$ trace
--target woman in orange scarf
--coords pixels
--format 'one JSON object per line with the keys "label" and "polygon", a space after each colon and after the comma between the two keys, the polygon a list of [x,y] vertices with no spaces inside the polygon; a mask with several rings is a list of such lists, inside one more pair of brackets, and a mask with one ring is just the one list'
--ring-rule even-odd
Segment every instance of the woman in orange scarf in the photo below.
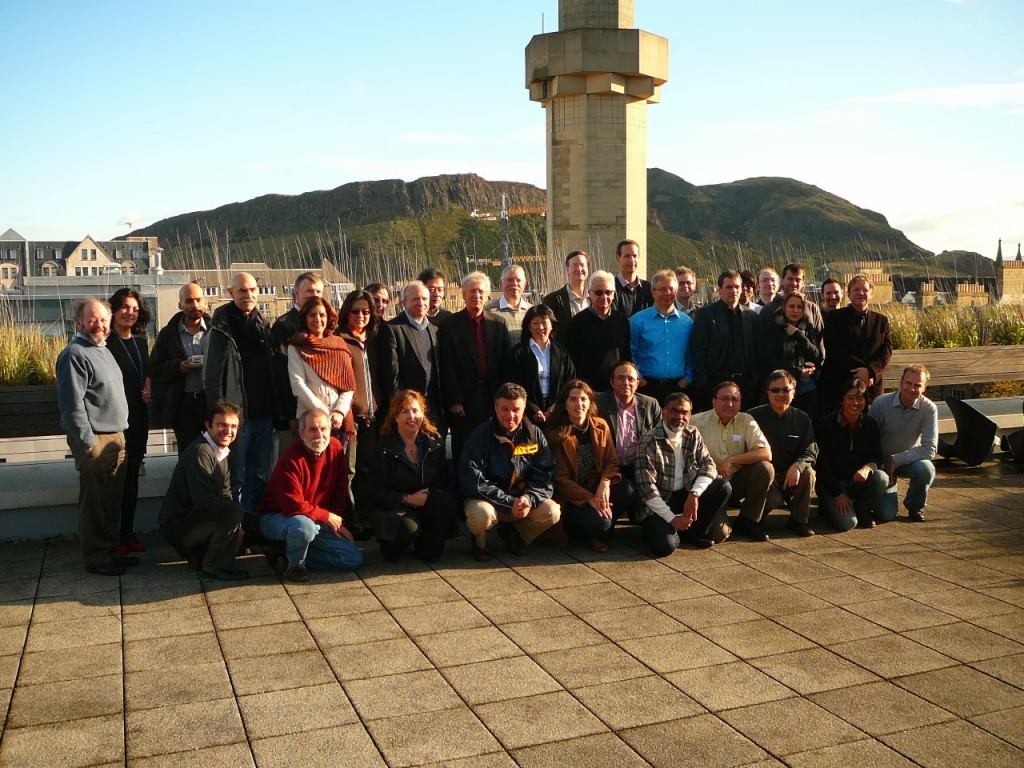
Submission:
{"label": "woman in orange scarf", "polygon": [[330,414],[332,433],[340,434],[346,444],[355,434],[351,405],[356,385],[351,356],[345,341],[332,334],[338,323],[338,314],[327,299],[320,297],[310,297],[299,311],[300,331],[290,340],[288,350],[288,369],[292,392],[297,398],[297,416],[315,407]]}

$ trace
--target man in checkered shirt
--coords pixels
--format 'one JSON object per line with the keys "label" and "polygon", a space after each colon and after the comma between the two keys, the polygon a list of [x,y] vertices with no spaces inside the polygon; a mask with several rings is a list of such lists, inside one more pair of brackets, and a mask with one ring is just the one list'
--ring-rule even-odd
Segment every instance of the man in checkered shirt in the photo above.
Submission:
{"label": "man in checkered shirt", "polygon": [[699,548],[710,547],[727,539],[731,532],[727,520],[726,506],[731,494],[729,482],[720,476],[698,430],[689,424],[693,406],[687,394],[676,393],[669,396],[662,410],[662,422],[641,438],[635,461],[636,487],[645,504],[638,516],[646,540],[656,557],[668,556],[678,548],[681,540]]}

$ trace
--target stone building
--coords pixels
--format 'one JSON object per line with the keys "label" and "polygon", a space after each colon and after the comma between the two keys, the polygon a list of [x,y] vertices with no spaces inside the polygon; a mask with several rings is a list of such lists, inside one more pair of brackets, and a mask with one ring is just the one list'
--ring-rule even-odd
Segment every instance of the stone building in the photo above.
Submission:
{"label": "stone building", "polygon": [[1001,302],[1024,303],[1024,259],[1021,252],[1021,247],[1019,243],[1016,258],[1012,261],[1004,261],[1001,244],[1001,240],[999,240],[996,259],[996,299]]}

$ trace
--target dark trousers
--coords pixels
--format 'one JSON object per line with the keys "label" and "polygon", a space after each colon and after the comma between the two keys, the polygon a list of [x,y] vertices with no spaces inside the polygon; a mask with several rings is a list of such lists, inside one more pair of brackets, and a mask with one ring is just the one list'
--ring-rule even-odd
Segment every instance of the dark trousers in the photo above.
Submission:
{"label": "dark trousers", "polygon": [[200,392],[196,398],[192,393],[184,392],[182,396],[181,403],[174,419],[173,428],[179,456],[203,431],[206,418],[206,403],[205,394]]}
{"label": "dark trousers", "polygon": [[[729,482],[718,476],[699,498],[697,518],[690,528],[681,534],[659,515],[651,514],[643,520],[644,537],[656,558],[671,555],[679,546],[681,540],[692,542],[703,539],[713,539],[716,533],[727,518],[726,508],[732,491]],[[682,489],[673,493],[668,501],[669,508],[676,514],[681,513],[688,494],[688,490]]]}
{"label": "dark trousers", "polygon": [[457,508],[454,496],[443,490],[431,490],[425,504],[419,509],[403,506],[397,509],[377,510],[374,515],[374,531],[379,542],[391,544],[396,554],[412,544],[417,556],[425,560],[435,560],[441,556],[449,529],[457,514]]}
{"label": "dark trousers", "polygon": [[197,566],[205,565],[212,568],[231,568],[242,541],[242,507],[237,501],[225,500],[207,509],[194,509],[165,523],[161,529],[168,541],[180,556]]}
{"label": "dark trousers", "polygon": [[560,504],[561,510],[561,521],[568,539],[574,543],[587,543],[593,540],[606,541],[610,536],[614,523],[614,518],[603,518],[594,507],[589,504],[579,506],[564,502]]}
{"label": "dark trousers", "polygon": [[120,530],[122,534],[128,534],[134,532],[134,522],[138,500],[139,484],[139,476],[145,456],[148,440],[148,419],[144,419],[140,424],[130,424],[129,428],[125,433],[126,444],[125,449],[125,469],[124,488],[120,518]]}
{"label": "dark trousers", "polygon": [[462,448],[472,430],[481,423],[490,418],[494,411],[494,403],[490,384],[486,382],[478,382],[468,386],[466,401],[462,403],[465,413],[464,417],[457,417],[449,412],[447,422],[451,432],[451,438],[453,466],[457,468],[459,464]]}
{"label": "dark trousers", "polygon": [[68,435],[67,441],[72,453],[80,479],[78,522],[78,535],[86,567],[96,567],[113,562],[114,548],[118,542],[118,533],[124,489],[125,440],[122,432],[96,435],[96,442],[91,453],[87,453],[85,444]]}
{"label": "dark trousers", "polygon": [[678,383],[679,378],[665,379],[654,379],[645,377],[645,385],[638,389],[640,393],[652,397],[657,400],[660,405],[664,406],[668,396],[677,392],[684,392],[692,395],[688,390],[680,387]]}

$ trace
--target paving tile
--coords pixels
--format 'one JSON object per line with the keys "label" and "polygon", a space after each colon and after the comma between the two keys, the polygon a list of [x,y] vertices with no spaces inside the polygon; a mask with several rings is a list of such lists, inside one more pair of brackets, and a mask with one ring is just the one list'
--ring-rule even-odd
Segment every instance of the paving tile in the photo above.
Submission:
{"label": "paving tile", "polygon": [[460,598],[458,602],[446,602],[393,609],[391,613],[394,619],[400,624],[407,634],[413,637],[425,635],[491,626],[491,622],[470,603]]}
{"label": "paving tile", "polygon": [[[86,646],[76,649],[71,654],[64,650],[43,651],[25,654],[21,659],[21,666],[18,678],[18,685],[31,685],[111,675],[121,675],[123,668],[121,647],[120,643],[109,643],[102,645]],[[8,658],[12,658],[15,663],[12,671],[17,668],[18,657],[13,657],[0,657],[0,670],[4,669],[3,661]],[[4,681],[0,678],[0,687],[4,687]],[[13,684],[12,676],[9,684]]]}
{"label": "paving tile", "polygon": [[517,645],[498,629],[494,627],[479,628],[429,635],[419,636],[415,640],[420,649],[434,665],[440,668],[521,655],[522,651]]}
{"label": "paving tile", "polygon": [[575,689],[574,695],[594,714],[611,728],[617,731],[628,728],[703,714],[707,711],[699,704],[663,678],[651,675]]}
{"label": "paving tile", "polygon": [[531,586],[532,591],[497,595],[489,595],[472,598],[473,604],[495,624],[501,624],[560,616],[567,616],[569,612],[560,604],[543,592],[537,590]]}
{"label": "paving tile", "polygon": [[638,581],[653,582],[665,578],[669,578],[677,572],[666,565],[660,560],[643,557],[638,558],[613,560],[598,560],[590,564],[591,568],[614,582],[621,584],[625,581]]}
{"label": "paving tile", "polygon": [[751,664],[773,678],[803,695],[878,680],[876,675],[823,648],[813,649],[780,654],[752,659]]}
{"label": "paving tile", "polygon": [[660,603],[658,608],[691,629],[696,629],[733,623],[752,621],[760,618],[758,614],[729,597],[722,595],[711,595],[711,596]]}
{"label": "paving tile", "polygon": [[1011,604],[1019,608],[1024,608],[1024,590],[1021,589],[1019,579],[1014,581],[988,586],[978,587],[977,591],[994,598]]}
{"label": "paving tile", "polygon": [[161,668],[129,673],[124,679],[127,705],[130,711],[231,697],[233,692],[224,661],[218,661],[189,666]]}
{"label": "paving tile", "polygon": [[962,717],[967,717],[1024,706],[1024,691],[967,666],[956,666],[895,679],[896,684]]}
{"label": "paving tile", "polygon": [[176,635],[186,635],[212,631],[214,627],[209,610],[206,606],[124,615],[124,640],[129,641]]}
{"label": "paving tile", "polygon": [[361,643],[405,637],[405,633],[399,624],[384,610],[345,616],[331,616],[308,620],[306,624],[319,646],[323,648],[330,648],[340,645]]}
{"label": "paving tile", "polygon": [[76,720],[117,714],[123,711],[122,684],[120,674],[107,676],[32,685],[19,685],[15,690],[8,714],[7,727],[16,728],[70,720]]}
{"label": "paving tile", "polygon": [[[372,721],[366,725],[391,768],[445,761],[453,761],[502,751],[500,745],[468,708],[458,708],[429,713],[421,713],[394,718]],[[464,760],[463,764],[468,767],[477,765],[476,760]]]}
{"label": "paving tile", "polygon": [[129,710],[127,714],[128,754],[129,760],[147,756],[236,743],[244,743],[246,739],[236,702],[232,697],[219,700],[184,704],[160,708],[135,711]]}
{"label": "paving tile", "polygon": [[[122,642],[122,623],[120,618],[107,616],[66,622],[33,623],[24,646],[26,652],[77,648],[85,646]],[[0,652],[7,652],[17,641],[17,635],[25,633],[23,628],[9,628],[0,632]],[[10,638],[4,637],[7,631],[11,632]]]}
{"label": "paving tile", "polygon": [[577,615],[614,608],[641,606],[644,602],[631,592],[614,583],[606,581],[580,586],[565,587],[547,590],[547,594],[571,612]]}
{"label": "paving tile", "polygon": [[[280,581],[273,575],[261,575],[254,570],[256,577],[242,583],[236,582],[222,582],[207,580],[203,582],[207,602],[212,605],[231,602],[255,602],[270,599],[286,597],[287,591]],[[319,578],[323,575],[318,572],[313,578]]]}
{"label": "paving tile", "polygon": [[119,592],[121,580],[126,580],[132,577],[130,573],[120,578],[88,574],[80,564],[68,567],[61,567],[50,575],[43,575],[36,583],[36,588],[35,592],[38,597],[64,596],[69,597],[83,597],[105,592]]}
{"label": "paving tile", "polygon": [[899,567],[889,570],[862,574],[860,578],[881,587],[905,596],[913,596],[932,591],[944,590],[956,585],[946,580],[925,574],[918,570],[909,568]]}
{"label": "paving tile", "polygon": [[1012,554],[979,559],[977,563],[986,567],[991,568],[1018,577],[1024,577],[1024,555],[1020,554]]}
{"label": "paving tile", "polygon": [[768,619],[759,619],[755,621],[701,628],[700,633],[722,647],[742,658],[747,659],[788,651],[799,650],[812,647],[813,643],[788,629]]}
{"label": "paving tile", "polygon": [[631,747],[656,768],[723,768],[749,764],[768,755],[760,747],[715,716],[711,715],[703,715],[690,718],[649,725],[623,731],[620,735]]}
{"label": "paving tile", "polygon": [[443,580],[436,576],[429,579],[422,579],[410,582],[394,582],[386,584],[374,585],[371,590],[384,606],[389,609],[395,609],[413,606],[428,605],[464,599],[459,593]]}
{"label": "paving tile", "polygon": [[1001,583],[1006,580],[1006,574],[1001,571],[985,567],[976,561],[970,561],[955,559],[949,562],[927,564],[916,566],[917,570],[927,574],[961,586],[974,587]]}
{"label": "paving tile", "polygon": [[109,617],[120,618],[121,612],[119,592],[103,592],[94,596],[94,600],[88,603],[84,603],[77,599],[65,597],[48,597],[38,600],[32,613],[32,623],[40,623],[54,621],[60,621],[64,622],[85,619]]}
{"label": "paving tile", "polygon": [[[426,581],[436,579],[437,575],[430,566],[414,558],[408,558],[396,563],[380,559],[376,562],[369,562],[361,568],[357,574],[347,572],[348,580],[357,580],[372,588],[398,582]],[[376,556],[372,549],[366,549],[367,561]]]}
{"label": "paving tile", "polygon": [[531,621],[506,624],[502,625],[502,631],[526,652],[532,654],[604,643],[606,639],[581,620],[572,616],[561,616]]}
{"label": "paving tile", "polygon": [[649,667],[660,674],[735,661],[737,657],[695,632],[682,632],[677,634],[623,641],[618,644]]}
{"label": "paving tile", "polygon": [[[723,554],[721,550],[709,549],[694,549],[684,548],[676,551],[672,556],[665,558],[660,558],[658,562],[680,573],[689,574],[735,565],[736,560]],[[645,555],[649,552],[645,544],[641,544],[640,549]]]}
{"label": "paving tile", "polygon": [[859,603],[847,606],[847,610],[889,630],[899,632],[942,624],[949,624],[955,622],[956,618],[939,610],[929,607],[914,599],[903,597],[894,597],[889,599]]}
{"label": "paving tile", "polygon": [[972,620],[984,617],[998,616],[1021,611],[1009,604],[978,592],[972,589],[960,588],[927,593],[916,596],[914,600],[961,619]]}
{"label": "paving tile", "polygon": [[650,765],[618,737],[608,732],[569,740],[528,747],[514,751],[516,763],[523,768],[549,768],[554,765],[563,768],[640,768]]}
{"label": "paving tile", "polygon": [[560,650],[533,655],[534,660],[567,689],[571,689],[650,675],[650,671],[633,657],[611,642],[598,645],[586,646],[574,649],[569,653]]}
{"label": "paving tile", "polygon": [[234,768],[255,768],[254,758],[248,744],[243,742],[231,744],[135,759],[131,761],[132,768],[208,768],[212,766],[230,766]]}
{"label": "paving tile", "polygon": [[817,749],[786,756],[786,763],[793,768],[846,768],[859,765],[870,766],[874,768],[914,768],[915,764],[898,753],[875,740],[861,740]]}
{"label": "paving tile", "polygon": [[1024,652],[1024,645],[1013,641],[977,626],[964,622],[916,630],[904,633],[908,637],[925,645],[960,661],[969,662]]}
{"label": "paving tile", "polygon": [[[16,679],[19,674],[19,667],[23,656],[16,654],[11,655],[0,656],[0,689],[10,689],[14,687]],[[35,682],[52,682],[52,680],[38,680]]]}
{"label": "paving tile", "polygon": [[563,587],[583,586],[608,581],[605,577],[585,564],[573,562],[562,564],[548,564],[534,565],[516,568],[518,574],[532,583],[541,590],[550,590]]}
{"label": "paving tile", "polygon": [[375,768],[387,765],[363,727],[357,723],[318,730],[312,730],[255,740],[251,746],[260,768],[291,768],[295,766],[332,768],[343,763],[346,768]]}
{"label": "paving tile", "polygon": [[512,749],[607,731],[598,719],[566,692],[555,692],[479,705],[476,709],[477,715],[494,735],[507,749]]}
{"label": "paving tile", "polygon": [[447,760],[422,765],[421,768],[517,768],[517,764],[505,751],[500,751],[466,758]]}
{"label": "paving tile", "polygon": [[795,695],[793,691],[744,661],[730,663],[671,673],[666,676],[669,681],[702,705],[713,712],[787,698]]}
{"label": "paving tile", "polygon": [[784,615],[822,609],[830,607],[830,603],[820,599],[800,589],[787,585],[737,592],[730,595],[731,599],[749,608],[762,616],[769,617],[776,617]]}
{"label": "paving tile", "polygon": [[285,595],[280,597],[266,598],[251,602],[231,602],[211,604],[210,610],[217,631],[260,626],[266,624],[268,620],[278,624],[300,621],[300,616],[291,599]]}
{"label": "paving tile", "polygon": [[334,728],[357,722],[358,718],[346,694],[338,684],[334,684],[297,688],[239,697],[238,701],[246,732],[250,740],[254,740],[326,728]]}
{"label": "paving tile", "polygon": [[1012,609],[1010,613],[974,618],[972,623],[1024,645],[1024,611]]}
{"label": "paving tile", "polygon": [[145,589],[123,589],[121,593],[122,612],[124,615],[204,607],[208,605],[205,594],[201,592],[197,578],[193,573],[193,584],[158,584]]}
{"label": "paving tile", "polygon": [[[32,617],[34,606],[32,600],[18,600],[20,601],[0,602],[0,624],[0,628],[16,627],[26,627]],[[0,601],[5,599],[0,595]]]}
{"label": "paving tile", "polygon": [[954,715],[887,681],[881,681],[872,683],[814,694],[809,697],[814,702],[843,720],[873,736],[887,734],[953,719]]}
{"label": "paving tile", "polygon": [[348,681],[345,685],[346,692],[363,721],[396,717],[421,712],[441,710],[462,706],[461,698],[437,670],[425,670],[369,679]]}
{"label": "paving tile", "polygon": [[705,571],[691,573],[692,578],[718,593],[730,594],[735,592],[781,586],[781,582],[749,566],[737,564]]}
{"label": "paving tile", "polygon": [[1016,707],[1018,708],[1005,710],[977,716],[971,719],[974,724],[1014,745],[1018,748],[1024,749],[1024,707]]}
{"label": "paving tile", "polygon": [[563,690],[562,686],[534,661],[525,655],[503,659],[446,667],[440,671],[449,683],[468,704],[475,705]]}
{"label": "paving tile", "polygon": [[[0,766],[37,766],[43,764],[48,768],[90,766],[109,763],[124,764],[124,725],[123,714],[68,721],[32,727],[6,729],[0,751]],[[39,762],[45,754],[45,762]]]}
{"label": "paving tile", "polygon": [[223,658],[217,636],[213,631],[198,634],[151,638],[124,642],[124,659],[126,672],[134,672],[151,669],[185,666],[216,661]]}
{"label": "paving tile", "polygon": [[883,737],[885,743],[915,761],[930,768],[961,768],[965,765],[979,764],[989,768],[1017,768],[1024,763],[1024,752],[966,721],[955,721],[906,731]]}
{"label": "paving tile", "polygon": [[536,587],[517,573],[502,567],[498,570],[464,570],[451,568],[439,570],[438,574],[465,598],[490,597],[520,593],[532,592]]}
{"label": "paving tile", "polygon": [[342,682],[432,668],[431,663],[411,639],[402,638],[350,645],[337,646],[326,650],[324,654],[338,678]]}
{"label": "paving tile", "polygon": [[984,660],[972,663],[970,666],[1011,684],[1019,688],[1024,688],[1024,653],[1011,656]]}
{"label": "paving tile", "polygon": [[807,700],[800,698],[790,698],[721,712],[719,716],[753,741],[776,756],[786,755],[862,739],[862,732]]}
{"label": "paving tile", "polygon": [[582,617],[586,622],[611,640],[615,641],[682,632],[686,630],[684,626],[653,606],[642,605],[635,607],[621,608],[590,613]]}
{"label": "paving tile", "polygon": [[620,586],[649,603],[655,604],[684,599],[708,596],[715,593],[709,588],[685,574],[669,571],[669,575],[662,575],[655,579],[624,579],[619,582]]}
{"label": "paving tile", "polygon": [[800,588],[832,604],[843,607],[857,603],[895,598],[896,594],[854,576],[837,577],[806,584],[797,584]]}
{"label": "paving tile", "polygon": [[336,679],[326,661],[318,651],[305,651],[301,652],[228,660],[228,670],[237,696],[334,683]]}
{"label": "paving tile", "polygon": [[786,615],[776,617],[775,621],[818,644],[827,646],[835,643],[886,634],[887,630],[872,622],[858,616],[848,610],[837,607],[830,607],[826,609]]}
{"label": "paving tile", "polygon": [[286,623],[265,624],[261,626],[247,626],[235,629],[219,630],[217,634],[225,659],[255,657],[270,654],[315,650],[317,645],[303,621],[291,621]]}
{"label": "paving tile", "polygon": [[844,551],[824,553],[811,556],[814,560],[838,571],[854,576],[900,569],[900,565],[878,554],[856,549],[849,549]]}
{"label": "paving tile", "polygon": [[309,619],[369,612],[382,610],[383,606],[374,594],[369,589],[357,584],[326,593],[321,592],[293,595],[291,598],[303,619]]}
{"label": "paving tile", "polygon": [[844,657],[884,678],[889,678],[917,673],[954,665],[955,661],[949,657],[931,650],[907,637],[891,634],[833,645],[831,650]]}
{"label": "paving tile", "polygon": [[775,557],[753,563],[754,567],[775,579],[791,585],[801,584],[841,576],[843,572],[807,557],[800,555],[779,552]]}

